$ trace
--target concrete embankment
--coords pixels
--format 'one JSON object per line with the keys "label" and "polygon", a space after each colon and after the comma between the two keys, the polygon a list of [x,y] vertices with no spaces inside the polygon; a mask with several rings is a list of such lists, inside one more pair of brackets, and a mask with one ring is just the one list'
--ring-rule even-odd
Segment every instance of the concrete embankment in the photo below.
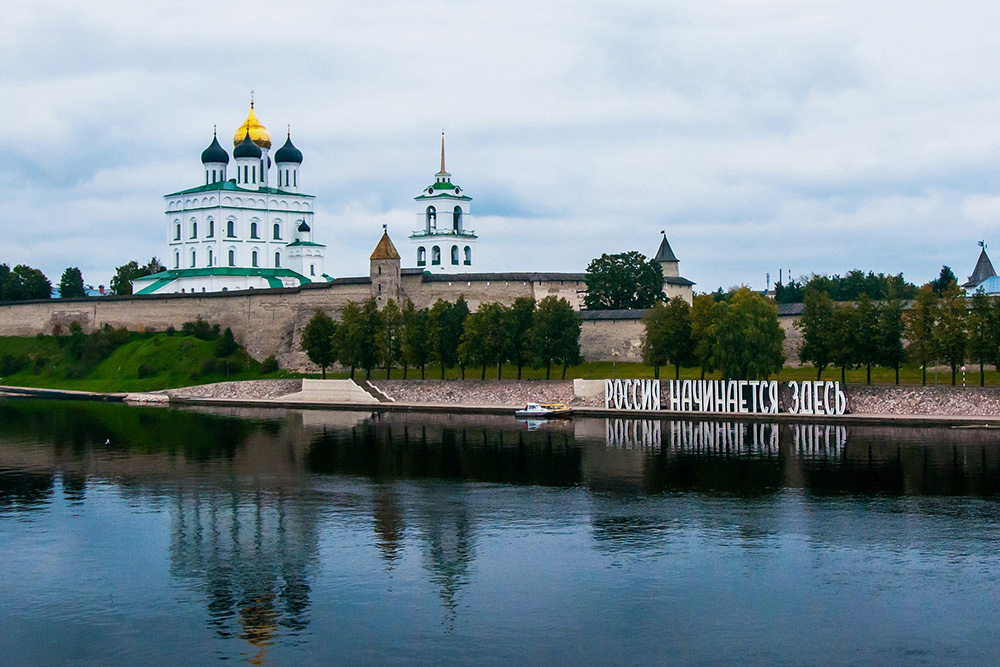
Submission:
{"label": "concrete embankment", "polygon": [[291,379],[218,383],[140,394],[105,393],[7,387],[0,387],[0,395],[77,400],[124,401],[149,404],[202,405],[304,409],[328,409],[507,414],[529,402],[562,402],[572,405],[577,415],[649,418],[678,418],[723,421],[737,419],[745,421],[920,425],[986,425],[1000,427],[1000,388],[967,388],[944,386],[847,386],[848,415],[801,415],[785,413],[754,415],[708,414],[691,412],[609,410],[603,407],[603,396],[575,397],[572,381],[374,380],[371,387],[362,379],[356,387],[333,387],[349,381],[334,381],[325,386],[319,381]]}

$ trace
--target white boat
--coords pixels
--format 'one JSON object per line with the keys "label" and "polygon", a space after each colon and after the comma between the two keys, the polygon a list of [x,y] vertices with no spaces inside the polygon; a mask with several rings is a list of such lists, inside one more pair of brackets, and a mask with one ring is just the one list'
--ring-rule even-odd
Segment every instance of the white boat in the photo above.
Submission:
{"label": "white boat", "polygon": [[527,403],[525,408],[515,411],[515,417],[529,419],[565,418],[571,416],[571,409],[567,405],[558,403],[550,404]]}

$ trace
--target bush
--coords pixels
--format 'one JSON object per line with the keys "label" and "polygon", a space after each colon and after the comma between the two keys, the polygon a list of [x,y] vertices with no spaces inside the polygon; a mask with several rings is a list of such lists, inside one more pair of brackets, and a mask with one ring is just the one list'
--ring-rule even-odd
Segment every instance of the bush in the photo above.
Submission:
{"label": "bush", "polygon": [[216,373],[219,367],[219,364],[215,358],[209,358],[204,361],[200,370],[200,375],[210,375]]}
{"label": "bush", "polygon": [[76,379],[84,379],[88,374],[88,368],[82,363],[78,363],[66,367],[65,374],[65,378],[73,380]]}
{"label": "bush", "polygon": [[219,325],[210,325],[203,319],[199,316],[195,321],[191,321],[185,322],[182,326],[182,331],[187,335],[191,335],[199,339],[207,341],[212,341],[218,338],[220,333],[220,329]]}
{"label": "bush", "polygon": [[266,375],[267,374],[271,374],[277,372],[279,369],[279,365],[274,355],[271,355],[263,361],[261,367],[261,373]]}
{"label": "bush", "polygon": [[172,324],[170,327],[169,325],[165,331],[165,332],[167,336],[171,336],[175,335],[177,330],[176,329]]}
{"label": "bush", "polygon": [[222,336],[217,340],[215,348],[215,356],[219,358],[229,357],[239,349],[231,330],[228,326]]}
{"label": "bush", "polygon": [[33,363],[33,373],[36,375],[40,374],[47,366],[49,363],[49,359],[43,356],[39,356],[34,358]]}
{"label": "bush", "polygon": [[145,364],[141,364],[137,370],[137,375],[139,379],[142,379],[154,376],[157,372],[157,369],[149,365]]}
{"label": "bush", "polygon": [[16,357],[11,354],[4,354],[0,359],[0,377],[15,374],[24,368],[27,364],[27,358],[22,356]]}

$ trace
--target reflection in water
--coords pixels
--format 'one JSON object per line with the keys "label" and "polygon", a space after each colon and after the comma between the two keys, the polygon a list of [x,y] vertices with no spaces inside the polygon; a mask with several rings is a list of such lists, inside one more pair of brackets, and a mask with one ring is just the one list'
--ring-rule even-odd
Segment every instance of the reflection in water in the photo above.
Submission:
{"label": "reflection in water", "polygon": [[[0,401],[0,527],[20,537],[10,517],[41,523],[67,506],[75,517],[113,493],[115,510],[150,509],[143,521],[165,521],[164,562],[170,578],[196,600],[198,624],[231,657],[240,656],[254,664],[280,660],[275,653],[322,640],[344,625],[341,642],[358,632],[369,643],[421,620],[384,611],[423,594],[449,634],[460,635],[476,621],[467,610],[491,595],[500,598],[533,572],[506,573],[502,568],[522,550],[549,544],[542,557],[572,565],[577,557],[592,569],[549,574],[579,577],[584,586],[603,572],[586,559],[596,553],[601,567],[634,567],[645,558],[657,565],[649,580],[670,575],[666,562],[680,571],[667,587],[672,605],[682,605],[692,561],[713,568],[739,554],[777,553],[785,542],[805,539],[821,563],[835,549],[859,549],[865,557],[912,548],[904,531],[948,517],[987,531],[1000,491],[1000,439],[990,430],[917,429],[683,420],[581,419],[534,428],[507,417],[313,412],[185,411],[107,405]],[[557,585],[545,619],[595,603],[584,595],[566,604]],[[499,623],[490,639],[517,625],[498,602]],[[580,642],[603,628],[553,629]],[[356,605],[339,617],[331,610],[339,596]],[[951,557],[979,546],[949,541]],[[350,554],[355,560],[321,563],[327,553]],[[343,566],[346,583],[321,580]],[[985,499],[975,512],[967,511],[972,495]],[[488,571],[500,588],[482,590]],[[613,592],[621,580],[610,577],[601,584]],[[59,549],[87,548],[68,539]],[[378,616],[365,636],[367,615]]]}

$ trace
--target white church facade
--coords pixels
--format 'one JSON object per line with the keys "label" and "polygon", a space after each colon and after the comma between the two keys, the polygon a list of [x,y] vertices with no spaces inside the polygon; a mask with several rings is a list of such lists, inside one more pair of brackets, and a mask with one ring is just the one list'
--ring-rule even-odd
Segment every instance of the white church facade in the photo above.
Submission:
{"label": "white church facade", "polygon": [[232,153],[234,174],[230,174],[230,156],[215,137],[201,156],[204,172],[204,184],[165,196],[167,227],[165,271],[133,280],[133,293],[140,294],[202,292],[289,287],[330,280],[324,271],[325,246],[313,240],[314,197],[299,190],[302,153],[291,143],[290,132],[284,144],[274,154],[272,163],[270,133],[257,119],[252,103],[246,120],[235,133]]}

